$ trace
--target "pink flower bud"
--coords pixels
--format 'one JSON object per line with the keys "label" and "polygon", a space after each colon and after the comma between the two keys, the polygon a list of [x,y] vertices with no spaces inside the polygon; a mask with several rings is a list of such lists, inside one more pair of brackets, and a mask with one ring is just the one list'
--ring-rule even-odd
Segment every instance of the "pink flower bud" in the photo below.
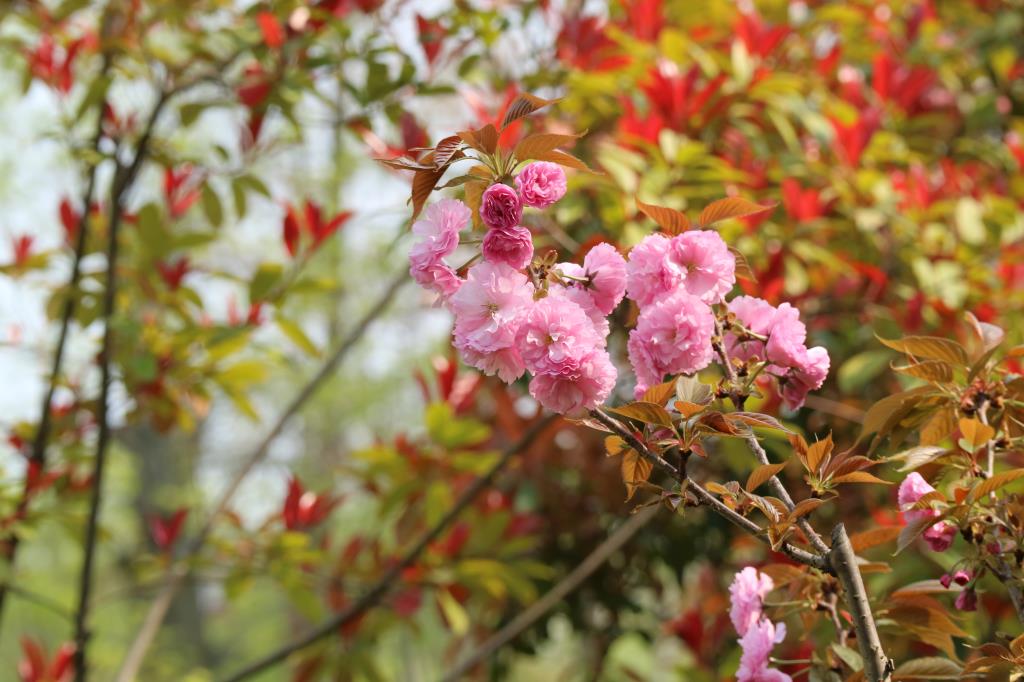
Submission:
{"label": "pink flower bud", "polygon": [[517,270],[526,267],[532,259],[534,251],[532,236],[527,228],[520,226],[509,228],[493,228],[488,231],[483,240],[482,249],[484,259],[489,262],[504,263]]}
{"label": "pink flower bud", "polygon": [[480,214],[485,225],[492,229],[512,229],[519,225],[522,215],[522,204],[519,196],[514,189],[505,184],[497,183],[487,188],[482,196]]}
{"label": "pink flower bud", "polygon": [[954,604],[957,609],[963,611],[973,611],[977,610],[978,601],[976,592],[973,588],[969,588],[962,591],[956,598]]}
{"label": "pink flower bud", "polygon": [[521,195],[523,202],[528,206],[540,209],[546,208],[559,200],[565,195],[567,187],[564,170],[557,164],[549,162],[539,161],[528,164],[515,179],[515,183]]}

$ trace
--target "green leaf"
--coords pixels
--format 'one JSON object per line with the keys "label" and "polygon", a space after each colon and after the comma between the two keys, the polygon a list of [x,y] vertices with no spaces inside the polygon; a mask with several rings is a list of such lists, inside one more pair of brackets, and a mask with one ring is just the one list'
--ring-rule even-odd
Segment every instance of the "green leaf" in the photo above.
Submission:
{"label": "green leaf", "polygon": [[854,393],[870,383],[884,371],[888,366],[889,361],[894,355],[888,350],[870,350],[852,356],[841,365],[837,373],[838,385],[842,393]]}
{"label": "green leaf", "polygon": [[213,226],[218,227],[223,223],[223,209],[219,197],[209,184],[204,184],[201,191],[201,205],[204,213],[207,219]]}
{"label": "green leaf", "polygon": [[283,333],[295,344],[304,351],[311,356],[316,357],[320,356],[320,351],[313,342],[309,338],[298,323],[283,317],[277,317],[276,322]]}
{"label": "green leaf", "polygon": [[259,267],[249,285],[249,299],[253,302],[266,300],[268,296],[280,281],[283,275],[283,268],[280,264],[272,263],[263,263]]}

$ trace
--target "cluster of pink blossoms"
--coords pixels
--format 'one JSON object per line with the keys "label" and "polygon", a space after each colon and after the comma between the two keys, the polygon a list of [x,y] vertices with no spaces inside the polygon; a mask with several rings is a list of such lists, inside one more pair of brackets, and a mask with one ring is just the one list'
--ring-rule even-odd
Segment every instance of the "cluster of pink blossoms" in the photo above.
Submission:
{"label": "cluster of pink blossoms", "polygon": [[770,576],[759,573],[754,567],[747,567],[736,574],[730,589],[731,602],[730,617],[739,636],[742,652],[740,666],[737,672],[737,682],[793,682],[790,676],[776,669],[769,668],[770,654],[775,645],[782,642],[786,636],[785,623],[776,624],[763,615],[763,599],[775,586]]}
{"label": "cluster of pink blossoms", "polygon": [[410,253],[410,273],[419,284],[439,294],[455,318],[454,344],[467,363],[510,384],[527,371],[531,372],[530,392],[544,407],[563,414],[580,415],[604,402],[614,386],[618,374],[606,349],[609,327],[606,317],[618,305],[625,293],[625,261],[611,244],[598,244],[586,255],[583,264],[561,263],[552,268],[554,277],[544,292],[522,271],[533,261],[533,242],[529,229],[520,225],[524,206],[543,209],[560,199],[566,192],[565,172],[557,164],[537,162],[527,165],[515,179],[516,189],[501,183],[492,184],[482,195],[480,215],[488,229],[482,243],[482,261],[469,268],[464,280],[443,260],[458,247],[460,230],[468,226],[471,212],[461,201],[445,199],[430,207],[412,229],[420,239]]}

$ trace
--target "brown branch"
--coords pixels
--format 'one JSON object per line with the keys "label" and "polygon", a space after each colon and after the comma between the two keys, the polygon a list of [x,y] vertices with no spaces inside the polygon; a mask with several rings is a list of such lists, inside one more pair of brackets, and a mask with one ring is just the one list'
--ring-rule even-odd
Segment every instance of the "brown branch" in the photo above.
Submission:
{"label": "brown branch", "polygon": [[113,329],[112,321],[115,311],[117,284],[117,266],[120,228],[123,219],[125,198],[146,158],[156,124],[170,96],[169,92],[163,91],[158,98],[129,166],[118,169],[112,184],[106,257],[107,261],[107,274],[101,315],[104,322],[104,333],[98,361],[101,372],[101,383],[97,409],[98,432],[90,504],[86,528],[85,551],[79,586],[79,600],[75,615],[73,640],[75,644],[74,665],[76,682],[84,682],[87,677],[87,646],[89,637],[88,620],[93,575],[98,536],[98,523],[106,461],[110,437],[109,407],[112,379]]}
{"label": "brown branch", "polygon": [[407,272],[401,272],[389,285],[382,295],[357,323],[279,416],[271,429],[245,459],[226,489],[181,557],[165,571],[164,585],[152,603],[139,630],[126,655],[116,679],[121,682],[134,680],[175,596],[192,569],[190,560],[199,554],[217,520],[227,509],[244,479],[265,457],[273,441],[281,434],[288,423],[317,392],[333,374],[351,349],[363,337],[370,326],[388,307],[399,290],[409,279]]}
{"label": "brown branch", "polygon": [[489,638],[443,677],[442,682],[456,682],[463,679],[472,670],[518,636],[556,606],[569,594],[573,592],[656,515],[658,506],[651,506],[639,511],[620,526],[554,587]]}
{"label": "brown branch", "polygon": [[[622,438],[640,454],[666,474],[686,485],[686,490],[693,493],[699,502],[743,530],[764,542],[770,544],[762,528],[757,524],[729,507],[699,484],[688,477],[685,471],[677,468],[652,451],[633,434],[630,430],[598,408],[591,413],[595,418]],[[779,550],[797,562],[827,572],[832,572],[825,557],[817,555],[784,542],[779,546]]]}
{"label": "brown branch", "polygon": [[[46,453],[52,422],[52,403],[59,380],[70,326],[77,307],[76,293],[81,274],[81,262],[85,253],[91,202],[96,183],[99,161],[88,166],[86,187],[83,193],[82,212],[78,219],[75,245],[71,271],[65,286],[66,294],[61,313],[61,319],[57,342],[53,352],[50,375],[40,411],[40,421],[33,438],[30,460],[41,472],[46,466]],[[12,530],[0,543],[0,556],[9,564],[12,575],[20,539]],[[21,494],[12,518],[20,520],[26,516],[32,494],[30,477],[26,476]],[[90,149],[98,150],[103,136],[103,103],[99,108],[96,128]],[[9,586],[6,580],[0,583],[0,624],[2,619]],[[108,53],[104,53],[99,78],[104,78],[110,67],[112,61]]]}
{"label": "brown branch", "polygon": [[337,632],[339,628],[351,622],[379,603],[399,578],[402,572],[416,562],[425,549],[441,535],[477,497],[482,492],[488,487],[515,455],[527,449],[545,428],[558,418],[554,415],[548,415],[532,425],[519,441],[506,449],[498,460],[487,472],[476,479],[464,490],[449,511],[420,537],[398,562],[394,564],[358,599],[345,608],[330,617],[306,634],[225,678],[225,682],[238,682],[264,671],[282,662],[289,656]]}
{"label": "brown branch", "polygon": [[[731,386],[729,394],[730,398],[737,409],[742,410],[744,406],[747,395],[738,389],[738,379],[735,369],[732,365],[723,340],[723,332],[721,323],[716,316],[715,325],[715,339],[713,343],[714,350],[720,357]],[[806,518],[802,517],[796,521],[798,526],[818,553],[824,556],[829,552],[829,548],[818,533],[814,529]],[[791,512],[795,505],[787,489],[777,476],[772,476],[769,480],[769,484],[775,494]],[[757,440],[756,436],[751,433],[745,439],[749,447],[761,465],[766,465],[770,463],[766,453]]]}
{"label": "brown branch", "polygon": [[832,531],[832,549],[828,556],[829,561],[843,587],[847,604],[852,614],[857,643],[863,662],[865,679],[869,682],[889,682],[894,664],[885,654],[878,633],[854,551],[843,524],[839,523]]}

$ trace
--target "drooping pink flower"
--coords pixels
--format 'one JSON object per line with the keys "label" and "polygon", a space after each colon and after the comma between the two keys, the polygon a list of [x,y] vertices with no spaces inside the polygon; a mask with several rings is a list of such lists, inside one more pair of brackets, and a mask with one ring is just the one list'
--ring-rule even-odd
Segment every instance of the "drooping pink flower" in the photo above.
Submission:
{"label": "drooping pink flower", "polygon": [[776,310],[766,345],[766,352],[768,360],[774,364],[783,367],[795,368],[803,366],[806,360],[806,328],[799,318],[799,310],[787,303],[782,303]]}
{"label": "drooping pink flower", "polygon": [[782,397],[790,409],[798,409],[803,405],[807,395],[810,391],[820,389],[827,377],[830,366],[830,358],[826,349],[822,347],[814,347],[806,350],[802,364],[790,370],[784,379],[780,380]]}
{"label": "drooping pink flower", "polygon": [[750,626],[740,640],[740,644],[742,651],[740,666],[737,672],[737,682],[792,682],[792,678],[779,670],[768,668],[771,652],[775,645],[782,642],[786,636],[786,628],[784,623],[775,624],[765,618]]}
{"label": "drooping pink flower", "polygon": [[513,345],[521,317],[532,303],[533,286],[525,275],[504,264],[483,262],[470,267],[466,280],[448,302],[455,317],[455,334],[457,344],[482,353],[500,351]]}
{"label": "drooping pink flower", "polygon": [[735,284],[735,258],[717,232],[693,230],[685,232],[670,239],[662,234],[650,234],[630,251],[627,267],[627,290],[629,297],[642,306],[648,305],[659,298],[681,288],[708,304],[719,303]]}
{"label": "drooping pink flower", "polygon": [[[770,333],[776,312],[775,307],[763,299],[749,296],[737,296],[727,303],[727,308],[746,329],[757,334],[766,336]],[[730,332],[724,335],[724,344],[729,356],[743,360],[764,360],[766,356],[765,351],[765,343],[757,339],[740,340],[737,335]]]}
{"label": "drooping pink flower", "polygon": [[557,374],[543,374],[534,376],[529,385],[530,394],[544,407],[555,412],[572,417],[582,417],[586,412],[604,403],[616,383],[617,372],[607,352],[602,349],[595,349],[583,359],[574,378]]}
{"label": "drooping pink flower", "polygon": [[585,276],[589,278],[589,283],[585,288],[602,314],[609,315],[621,301],[626,291],[626,261],[614,246],[608,243],[600,243],[593,247],[584,258],[583,268]]}
{"label": "drooping pink flower", "polygon": [[963,611],[976,611],[978,604],[977,594],[974,588],[967,588],[960,592],[955,599],[954,604],[957,609]]}
{"label": "drooping pink flower", "polygon": [[534,251],[532,236],[527,228],[520,226],[515,226],[511,228],[495,228],[489,229],[483,240],[482,251],[484,259],[491,262],[504,263],[517,270],[526,267],[532,259]]}
{"label": "drooping pink flower", "polygon": [[411,229],[420,239],[410,250],[410,274],[418,284],[429,290],[435,291],[446,298],[455,293],[461,283],[453,269],[444,263],[444,258],[454,252],[459,243],[459,231],[468,224],[470,217],[470,209],[460,201],[452,199],[444,199],[430,206],[425,210],[423,219],[416,221]]}
{"label": "drooping pink flower", "polygon": [[[941,516],[940,511],[933,509],[913,509],[914,505],[925,495],[935,490],[918,472],[912,472],[900,485],[898,493],[898,503],[906,523],[915,523]],[[956,526],[945,521],[941,521],[927,528],[923,535],[924,539],[934,551],[944,551],[951,546],[956,533]]]}
{"label": "drooping pink flower", "polygon": [[480,214],[483,221],[487,227],[493,229],[497,228],[510,229],[517,227],[520,223],[522,216],[522,205],[520,197],[512,187],[501,183],[495,183],[485,190],[481,199]]}
{"label": "drooping pink flower", "polygon": [[554,374],[571,378],[578,376],[581,363],[595,350],[603,348],[605,340],[599,336],[585,311],[578,305],[567,298],[548,296],[535,303],[523,317],[518,330],[516,345],[527,369],[534,374]]}
{"label": "drooping pink flower", "polygon": [[763,601],[765,597],[774,587],[774,583],[770,576],[761,573],[753,567],[746,567],[735,575],[734,579],[729,589],[731,602],[730,617],[737,633],[742,637],[750,627],[759,621],[763,614]]}
{"label": "drooping pink flower", "polygon": [[709,306],[696,297],[683,290],[678,291],[642,309],[636,328],[630,332],[628,347],[629,358],[637,377],[637,395],[641,395],[647,388],[660,382],[665,374],[691,374],[705,368],[712,360],[711,338],[714,332],[714,316]]}
{"label": "drooping pink flower", "polygon": [[542,161],[537,161],[526,165],[514,180],[525,205],[540,209],[546,208],[559,200],[565,195],[567,187],[565,172],[558,164]]}

